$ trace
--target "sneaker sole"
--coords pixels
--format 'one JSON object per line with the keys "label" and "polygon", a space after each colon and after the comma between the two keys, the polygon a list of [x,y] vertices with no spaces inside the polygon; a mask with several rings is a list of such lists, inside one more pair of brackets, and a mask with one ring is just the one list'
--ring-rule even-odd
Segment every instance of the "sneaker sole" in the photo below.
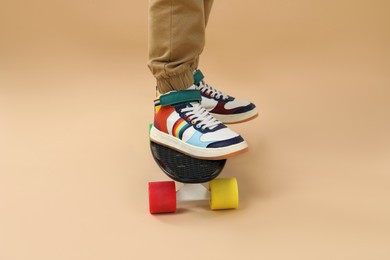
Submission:
{"label": "sneaker sole", "polygon": [[203,159],[208,160],[215,160],[226,159],[237,155],[245,152],[248,148],[246,141],[240,143],[226,147],[220,148],[203,148],[194,146],[184,142],[179,139],[175,137],[160,131],[152,125],[150,132],[150,140],[161,145],[165,146],[195,158]]}
{"label": "sneaker sole", "polygon": [[239,114],[227,115],[211,113],[210,114],[220,121],[225,124],[230,124],[241,123],[249,121],[255,119],[257,116],[258,118],[258,113],[256,109],[243,113]]}

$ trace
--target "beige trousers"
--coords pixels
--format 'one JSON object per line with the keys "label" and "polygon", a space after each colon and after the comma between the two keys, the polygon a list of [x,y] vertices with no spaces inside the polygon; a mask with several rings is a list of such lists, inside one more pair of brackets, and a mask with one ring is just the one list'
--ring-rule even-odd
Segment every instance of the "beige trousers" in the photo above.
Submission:
{"label": "beige trousers", "polygon": [[148,66],[157,81],[157,87],[162,94],[172,90],[181,90],[189,87],[194,83],[193,74],[198,65],[199,57],[203,50],[205,43],[205,31],[213,1],[214,0],[149,0],[149,19]]}

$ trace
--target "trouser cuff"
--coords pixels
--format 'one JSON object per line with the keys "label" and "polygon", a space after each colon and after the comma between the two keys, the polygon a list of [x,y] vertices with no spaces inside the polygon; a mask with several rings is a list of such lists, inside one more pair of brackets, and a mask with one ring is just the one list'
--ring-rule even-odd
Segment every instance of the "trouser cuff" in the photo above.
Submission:
{"label": "trouser cuff", "polygon": [[186,89],[194,84],[194,78],[193,71],[195,70],[190,69],[188,70],[187,70],[182,73],[167,77],[165,77],[157,78],[157,86],[160,93],[163,94],[173,90],[184,90]]}

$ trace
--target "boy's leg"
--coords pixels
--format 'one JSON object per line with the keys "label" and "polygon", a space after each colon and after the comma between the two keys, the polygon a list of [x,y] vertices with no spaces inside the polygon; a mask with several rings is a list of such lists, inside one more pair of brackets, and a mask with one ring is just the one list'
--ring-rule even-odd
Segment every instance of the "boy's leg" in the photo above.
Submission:
{"label": "boy's leg", "polygon": [[[246,150],[248,145],[241,136],[228,128],[220,121],[216,119],[202,106],[204,98],[201,93],[211,94],[204,89],[205,85],[204,81],[200,82],[202,77],[197,69],[199,57],[203,50],[205,42],[205,28],[207,24],[213,1],[209,0],[149,0],[149,58],[148,65],[157,80],[158,89],[161,94],[155,101],[154,123],[150,131],[150,139],[155,142],[195,157],[211,159],[218,159],[230,157]],[[213,106],[220,101],[211,101]],[[187,91],[173,91],[171,90],[186,90]],[[225,100],[220,100],[226,102],[234,99]]]}
{"label": "boy's leg", "polygon": [[204,4],[205,20],[205,25],[206,27],[209,19],[209,17],[213,3],[214,0],[204,0]]}
{"label": "boy's leg", "polygon": [[193,72],[197,68],[199,56],[203,50],[205,42],[205,30],[213,0],[149,0],[149,57],[148,66],[157,80],[157,86],[161,94],[174,90],[182,90],[187,88],[194,83]]}
{"label": "boy's leg", "polygon": [[[204,0],[204,15],[205,23],[205,27],[207,27],[208,22],[209,18],[213,3],[214,0]],[[195,64],[194,68],[198,68],[199,59],[199,55],[195,60],[194,64]],[[203,49],[202,50],[203,52]]]}

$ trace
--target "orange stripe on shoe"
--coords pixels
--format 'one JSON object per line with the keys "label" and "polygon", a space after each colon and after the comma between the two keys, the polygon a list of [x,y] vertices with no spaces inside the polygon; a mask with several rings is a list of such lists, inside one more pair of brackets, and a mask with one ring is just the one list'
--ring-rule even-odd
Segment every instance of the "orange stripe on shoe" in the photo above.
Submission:
{"label": "orange stripe on shoe", "polygon": [[172,113],[175,109],[174,107],[170,106],[162,106],[156,113],[155,118],[157,125],[155,125],[159,130],[163,132],[168,133],[167,126],[166,121],[167,123],[167,119]]}

